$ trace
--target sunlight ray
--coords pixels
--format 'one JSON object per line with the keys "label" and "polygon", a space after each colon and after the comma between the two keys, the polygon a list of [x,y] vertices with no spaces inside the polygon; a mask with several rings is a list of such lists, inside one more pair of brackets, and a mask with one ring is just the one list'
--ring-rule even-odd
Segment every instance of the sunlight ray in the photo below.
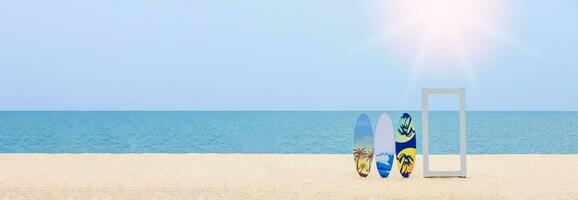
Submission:
{"label": "sunlight ray", "polygon": [[470,54],[465,46],[462,35],[461,30],[459,30],[457,26],[453,26],[450,34],[455,38],[453,41],[453,46],[462,69],[467,77],[468,85],[470,96],[474,98],[478,102],[483,102],[483,99],[480,99],[481,95],[480,91],[474,71],[475,68],[472,61],[471,62]]}
{"label": "sunlight ray", "polygon": [[511,34],[501,30],[497,27],[491,25],[480,20],[472,20],[467,24],[470,28],[474,28],[495,40],[503,44],[505,44],[515,48],[525,53],[533,55],[538,55],[536,50],[530,47],[526,44]]}
{"label": "sunlight ray", "polygon": [[350,50],[345,56],[345,58],[350,58],[362,53],[370,49],[375,48],[380,45],[382,45],[390,40],[398,38],[400,34],[401,35],[407,33],[407,30],[414,26],[418,22],[411,20],[407,20],[403,22],[398,24],[391,28],[387,29],[382,29],[379,33],[368,39],[363,42]]}
{"label": "sunlight ray", "polygon": [[[424,65],[424,61],[425,62],[429,53],[429,49],[434,37],[435,32],[431,31],[428,31],[422,34],[422,41],[415,58],[413,65],[410,70],[409,78],[405,88],[405,92],[402,96],[402,102],[407,102],[411,98],[411,94],[415,92],[416,83],[417,83],[421,76]],[[400,105],[403,106],[405,105]]]}

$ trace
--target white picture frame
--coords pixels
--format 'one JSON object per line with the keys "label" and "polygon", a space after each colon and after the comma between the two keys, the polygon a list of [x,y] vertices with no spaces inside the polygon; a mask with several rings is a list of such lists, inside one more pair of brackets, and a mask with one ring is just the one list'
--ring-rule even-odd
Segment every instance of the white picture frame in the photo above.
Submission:
{"label": "white picture frame", "polygon": [[[423,167],[423,176],[427,178],[444,177],[458,177],[465,178],[467,175],[467,155],[466,124],[465,101],[465,88],[452,88],[440,89],[422,88],[422,121],[423,143],[423,160],[424,158]],[[460,171],[431,171],[429,167],[429,110],[428,103],[430,95],[456,95],[459,99],[460,141]]]}

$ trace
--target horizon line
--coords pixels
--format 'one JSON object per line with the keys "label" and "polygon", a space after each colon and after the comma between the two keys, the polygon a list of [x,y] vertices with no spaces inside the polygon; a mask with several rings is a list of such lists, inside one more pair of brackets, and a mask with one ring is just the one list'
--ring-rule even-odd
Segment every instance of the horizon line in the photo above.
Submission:
{"label": "horizon line", "polygon": [[[101,110],[95,110],[87,109],[89,110],[77,109],[65,109],[59,110],[45,109],[39,109],[37,110],[0,110],[0,112],[422,112],[422,110],[372,110],[362,109],[358,110],[348,109],[341,110],[335,109],[322,109],[318,110],[302,109],[291,110],[285,109],[274,110],[258,109],[250,110],[252,109],[232,109],[228,110],[222,109],[209,109],[187,110],[165,109],[167,110],[157,109],[131,109],[123,110],[119,109]],[[466,110],[466,112],[578,112],[578,110],[481,110],[475,109],[477,110]],[[428,111],[445,112],[459,112],[459,110],[430,110]]]}

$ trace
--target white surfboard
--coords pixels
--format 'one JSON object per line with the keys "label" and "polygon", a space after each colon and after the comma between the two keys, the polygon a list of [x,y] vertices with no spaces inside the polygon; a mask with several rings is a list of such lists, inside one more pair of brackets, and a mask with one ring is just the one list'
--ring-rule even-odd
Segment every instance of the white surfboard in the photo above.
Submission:
{"label": "white surfboard", "polygon": [[394,129],[393,124],[390,117],[387,113],[382,113],[378,121],[376,126],[374,143],[376,164],[378,171],[379,175],[383,178],[388,177],[393,166],[393,162],[395,153],[395,148]]}

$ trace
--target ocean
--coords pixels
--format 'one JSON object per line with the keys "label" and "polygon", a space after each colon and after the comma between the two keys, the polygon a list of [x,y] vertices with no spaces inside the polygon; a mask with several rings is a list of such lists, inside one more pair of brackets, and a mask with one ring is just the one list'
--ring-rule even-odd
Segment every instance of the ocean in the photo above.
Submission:
{"label": "ocean", "polygon": [[[349,154],[352,150],[352,137],[357,117],[362,113],[368,114],[374,126],[381,112],[341,111],[316,112],[270,111],[259,112],[247,111],[231,112],[227,111],[139,112],[69,112],[65,111],[43,112],[16,112],[0,112],[0,153],[268,153],[277,154],[298,153],[317,154],[321,153],[336,154]],[[467,154],[578,154],[578,112],[467,112]],[[459,123],[458,112],[430,112],[430,151],[434,154],[457,154],[459,150]],[[417,151],[421,153],[421,111],[410,112],[415,121],[417,129]],[[388,112],[396,125],[403,112]]]}

